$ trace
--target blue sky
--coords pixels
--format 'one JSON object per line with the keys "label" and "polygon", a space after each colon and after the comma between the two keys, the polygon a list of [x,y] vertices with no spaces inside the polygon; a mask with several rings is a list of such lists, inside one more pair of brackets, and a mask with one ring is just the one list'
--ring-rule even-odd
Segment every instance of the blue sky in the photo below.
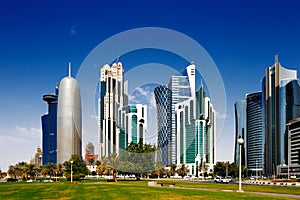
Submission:
{"label": "blue sky", "polygon": [[[175,30],[192,38],[202,45],[217,65],[224,82],[227,98],[227,111],[226,120],[221,139],[217,146],[217,159],[233,161],[233,148],[234,132],[234,123],[233,102],[244,98],[245,94],[261,90],[260,81],[264,75],[265,68],[273,64],[275,54],[279,54],[279,60],[284,67],[300,70],[300,4],[296,1],[277,1],[265,2],[249,0],[243,1],[132,1],[73,1],[12,1],[0,2],[0,83],[1,87],[0,110],[0,169],[6,170],[9,164],[15,164],[19,161],[27,161],[34,153],[37,146],[41,144],[41,129],[40,116],[47,111],[47,105],[42,100],[42,95],[54,91],[55,84],[68,74],[67,64],[72,61],[72,74],[75,76],[85,58],[99,43],[112,36],[126,30],[141,27],[161,27]],[[122,61],[126,71],[130,64]],[[177,66],[179,70],[186,66]]]}

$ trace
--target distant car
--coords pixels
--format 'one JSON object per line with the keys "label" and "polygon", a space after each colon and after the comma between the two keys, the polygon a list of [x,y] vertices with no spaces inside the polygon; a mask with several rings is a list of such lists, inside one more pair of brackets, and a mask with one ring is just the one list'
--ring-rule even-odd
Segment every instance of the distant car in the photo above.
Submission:
{"label": "distant car", "polygon": [[185,175],[184,180],[191,180],[191,177],[190,176],[186,176]]}
{"label": "distant car", "polygon": [[231,182],[233,181],[231,176],[227,176],[226,179],[230,180],[228,181]]}
{"label": "distant car", "polygon": [[215,183],[224,183],[228,184],[229,183],[229,179],[222,177],[215,177],[214,180]]}

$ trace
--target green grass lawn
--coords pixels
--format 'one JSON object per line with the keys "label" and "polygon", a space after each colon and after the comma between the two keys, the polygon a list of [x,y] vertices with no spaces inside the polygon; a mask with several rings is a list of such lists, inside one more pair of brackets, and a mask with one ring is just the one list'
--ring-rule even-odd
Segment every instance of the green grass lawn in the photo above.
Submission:
{"label": "green grass lawn", "polygon": [[[239,193],[235,192],[238,186],[232,184],[226,185],[222,184],[204,183],[190,183],[176,182],[176,186],[181,188],[170,188],[166,186],[160,187],[149,187],[147,181],[120,181],[116,183],[92,181],[81,181],[71,184],[70,182],[50,183],[28,183],[24,182],[14,183],[0,183],[0,199],[199,199],[203,198],[208,199],[290,199],[292,198],[277,197],[258,194],[244,193]],[[248,191],[293,194],[300,194],[300,188],[294,187],[259,186],[250,186],[244,185],[243,190]]]}

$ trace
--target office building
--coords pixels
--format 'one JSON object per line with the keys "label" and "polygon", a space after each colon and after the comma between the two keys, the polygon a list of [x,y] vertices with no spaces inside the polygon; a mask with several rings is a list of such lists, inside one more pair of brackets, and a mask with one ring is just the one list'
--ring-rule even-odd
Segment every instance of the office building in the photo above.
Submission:
{"label": "office building", "polygon": [[165,86],[159,86],[154,89],[154,93],[156,102],[157,114],[157,145],[158,149],[157,162],[161,163],[164,167],[169,165],[169,151],[170,147],[169,143],[171,135],[171,131],[172,127],[171,120],[172,113],[171,104],[171,90]]}
{"label": "office building", "polygon": [[248,175],[254,176],[263,174],[264,158],[264,146],[265,140],[264,142],[265,136],[263,127],[262,112],[263,114],[262,105],[262,92],[257,92],[255,93],[247,94],[246,97],[247,104],[246,113],[247,124],[246,145],[247,146],[246,150],[247,154],[246,158],[247,162]]}
{"label": "office building", "polygon": [[126,99],[124,93],[125,88],[124,87],[124,70],[121,62],[117,62],[119,63],[114,63],[111,67],[106,63],[101,69],[100,80],[100,88],[98,102],[98,142],[99,156],[101,157],[106,156],[112,153],[119,154],[120,144],[120,133],[123,129],[120,129],[121,124],[121,115],[123,106],[127,104]]}
{"label": "office building", "polygon": [[57,163],[63,163],[71,158],[71,154],[77,154],[82,156],[82,122],[81,103],[80,90],[78,82],[71,76],[71,67],[69,63],[69,76],[63,78],[60,83],[59,90],[58,104],[57,117]]}
{"label": "office building", "polygon": [[95,149],[93,143],[89,142],[86,144],[85,153],[85,157],[86,165],[95,165],[96,161],[96,160],[98,157],[98,155],[95,155]]}
{"label": "office building", "polygon": [[49,94],[43,95],[43,100],[47,102],[48,106],[48,113],[46,114],[41,117],[42,125],[42,147],[43,159],[42,164],[44,165],[50,162],[56,164],[57,162],[57,115],[58,93],[58,85],[56,85],[55,92]]}
{"label": "office building", "polygon": [[281,65],[278,61],[278,57],[276,54],[275,59],[275,63],[273,66],[266,68],[266,76],[263,83],[263,93],[264,101],[265,115],[263,121],[265,121],[265,136],[266,134],[265,143],[265,174],[268,176],[276,175],[276,167],[286,163],[286,156],[284,146],[285,141],[284,136],[280,130],[285,129],[285,125],[281,123],[282,118],[283,114],[280,109],[284,104],[284,100],[286,97],[281,94],[282,90],[280,89],[283,83],[297,78],[297,74],[296,70],[290,70],[283,67]]}
{"label": "office building", "polygon": [[239,154],[240,147],[237,141],[239,138],[243,138],[244,139],[244,143],[242,146],[242,166],[247,166],[245,165],[246,163],[245,159],[246,157],[246,139],[247,141],[246,134],[246,130],[247,132],[246,125],[246,101],[238,101],[234,103],[235,121],[235,139],[234,144],[235,142],[234,149],[234,160],[235,164],[239,165],[239,158],[240,152]]}
{"label": "office building", "polygon": [[120,149],[126,149],[131,142],[136,143],[136,144],[140,142],[145,143],[145,136],[147,128],[147,106],[145,105],[140,104],[137,104],[133,105],[128,105],[123,107],[122,110],[122,115],[120,115],[119,125],[120,129]]}

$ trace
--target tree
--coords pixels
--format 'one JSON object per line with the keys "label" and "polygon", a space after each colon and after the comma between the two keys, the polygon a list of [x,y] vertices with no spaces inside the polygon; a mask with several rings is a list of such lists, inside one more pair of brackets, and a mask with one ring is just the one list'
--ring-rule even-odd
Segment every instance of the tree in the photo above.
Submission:
{"label": "tree", "polygon": [[121,153],[120,157],[122,165],[121,164],[120,171],[121,171],[125,173],[132,173],[136,175],[136,177],[141,177],[142,174],[148,172],[153,171],[155,168],[155,150],[156,150],[155,146],[153,146],[149,144],[145,144],[141,141],[140,140],[138,144],[131,142],[127,148],[123,151]]}
{"label": "tree", "polygon": [[182,178],[187,175],[187,174],[189,171],[187,167],[186,168],[185,164],[180,165],[182,166],[177,170],[178,175],[182,177]]}
{"label": "tree", "polygon": [[77,154],[73,154],[69,160],[69,161],[65,161],[63,165],[64,165],[65,169],[64,173],[65,173],[67,179],[70,180],[71,176],[71,163],[70,161],[73,161],[72,168],[72,174],[73,180],[78,180],[88,174],[88,169],[87,169],[85,161],[78,155]]}
{"label": "tree", "polygon": [[55,175],[55,171],[57,167],[54,163],[49,162],[48,164],[47,162],[47,164],[43,166],[42,170],[42,174],[45,176],[50,176],[50,178]]}
{"label": "tree", "polygon": [[32,179],[36,176],[39,171],[39,168],[34,164],[28,164],[26,165],[25,165],[27,173],[27,179],[28,177],[28,176]]}
{"label": "tree", "polygon": [[8,170],[8,174],[15,179],[16,179],[17,176],[16,167],[12,165],[10,165]]}
{"label": "tree", "polygon": [[215,166],[214,167],[214,174],[218,176],[223,176],[223,178],[226,174],[226,167],[224,162],[217,162]]}
{"label": "tree", "polygon": [[103,175],[107,172],[107,167],[108,169],[107,165],[102,161],[104,160],[99,161],[98,159],[96,163],[97,167],[96,168],[97,174],[102,176]]}
{"label": "tree", "polygon": [[89,160],[88,158],[89,165],[93,165],[95,161],[95,159],[94,158],[90,158]]}
{"label": "tree", "polygon": [[170,167],[170,174],[171,176],[175,176],[177,165],[175,164],[171,164]]}
{"label": "tree", "polygon": [[108,156],[109,157],[104,157],[104,161],[107,166],[111,169],[113,176],[114,181],[117,182],[117,172],[120,166],[121,162],[119,158],[116,153],[113,153]]}

